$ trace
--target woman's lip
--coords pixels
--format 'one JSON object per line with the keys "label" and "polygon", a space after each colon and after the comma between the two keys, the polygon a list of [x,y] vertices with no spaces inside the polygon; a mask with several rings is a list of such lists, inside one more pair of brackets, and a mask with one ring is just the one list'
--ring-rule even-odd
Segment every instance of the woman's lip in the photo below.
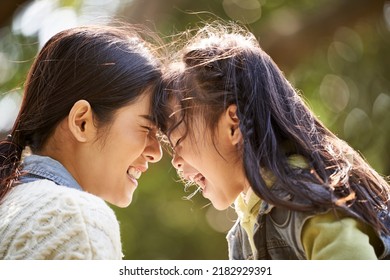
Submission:
{"label": "woman's lip", "polygon": [[136,168],[142,172],[143,173],[147,171],[148,167],[149,166],[145,166],[141,165],[143,166],[135,166],[135,168]]}
{"label": "woman's lip", "polygon": [[137,169],[143,173],[147,171],[148,170],[148,166],[146,165],[130,165],[128,169],[133,167],[133,168]]}
{"label": "woman's lip", "polygon": [[[128,171],[131,168],[137,169],[137,170],[142,173],[140,175],[148,170],[148,167],[147,162],[146,164],[134,165],[129,166]],[[140,179],[135,178],[128,173],[127,174],[127,175],[129,179],[135,186],[136,188],[138,185],[138,180]]]}
{"label": "woman's lip", "polygon": [[128,174],[127,175],[130,181],[132,181],[136,187],[138,186],[138,182],[137,179],[136,179]]}

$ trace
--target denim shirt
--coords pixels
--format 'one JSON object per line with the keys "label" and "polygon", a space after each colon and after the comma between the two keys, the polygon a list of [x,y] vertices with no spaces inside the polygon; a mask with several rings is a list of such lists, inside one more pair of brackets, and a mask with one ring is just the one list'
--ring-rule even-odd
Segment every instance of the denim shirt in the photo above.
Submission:
{"label": "denim shirt", "polygon": [[22,166],[21,175],[19,179],[20,184],[32,182],[38,180],[46,179],[52,181],[57,184],[82,191],[81,187],[73,177],[61,163],[49,157],[36,155],[30,155],[25,157]]}

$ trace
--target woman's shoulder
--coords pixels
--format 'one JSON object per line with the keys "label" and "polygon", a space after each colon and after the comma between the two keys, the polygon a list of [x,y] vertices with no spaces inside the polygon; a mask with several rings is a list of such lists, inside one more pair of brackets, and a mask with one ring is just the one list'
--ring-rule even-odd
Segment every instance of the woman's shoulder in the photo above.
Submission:
{"label": "woman's shoulder", "polygon": [[[113,211],[102,199],[86,192],[57,185],[53,182],[46,180],[41,180],[19,185],[12,189],[0,204],[0,236],[6,239],[19,240],[24,244],[35,244],[33,247],[29,246],[20,251],[13,242],[9,244],[8,253],[12,252],[12,258],[29,258],[70,259],[120,258],[121,252],[119,224]],[[51,250],[38,251],[38,248],[54,248]],[[50,255],[54,252],[61,252],[61,255]],[[51,253],[49,255],[42,255],[46,251]],[[0,247],[0,256],[2,250]]]}
{"label": "woman's shoulder", "polygon": [[[23,212],[29,211],[30,209],[37,214],[44,211],[46,209],[57,209],[58,213],[65,214],[67,211],[72,212],[77,212],[91,218],[91,212],[96,213],[92,217],[98,214],[107,216],[111,216],[111,218],[116,219],[113,210],[108,206],[104,200],[90,193],[67,187],[58,185],[49,180],[38,180],[33,182],[19,185],[14,188],[4,200],[4,204],[10,203],[23,208]],[[40,212],[35,210],[40,209]]]}
{"label": "woman's shoulder", "polygon": [[42,180],[38,180],[33,182],[20,184],[12,188],[11,190],[4,199],[2,203],[13,202],[11,201],[17,200],[18,204],[29,203],[33,201],[42,203],[46,203],[52,201],[81,201],[85,200],[90,202],[99,204],[104,203],[101,199],[88,193],[84,192],[64,186],[60,186],[49,180],[44,179]]}

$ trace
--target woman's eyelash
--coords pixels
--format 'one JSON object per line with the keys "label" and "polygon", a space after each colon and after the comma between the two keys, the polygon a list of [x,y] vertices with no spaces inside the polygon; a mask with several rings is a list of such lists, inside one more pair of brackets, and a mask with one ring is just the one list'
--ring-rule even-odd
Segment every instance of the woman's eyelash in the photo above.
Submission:
{"label": "woman's eyelash", "polygon": [[148,132],[149,133],[153,131],[153,127],[146,126],[142,126],[142,128],[146,129]]}

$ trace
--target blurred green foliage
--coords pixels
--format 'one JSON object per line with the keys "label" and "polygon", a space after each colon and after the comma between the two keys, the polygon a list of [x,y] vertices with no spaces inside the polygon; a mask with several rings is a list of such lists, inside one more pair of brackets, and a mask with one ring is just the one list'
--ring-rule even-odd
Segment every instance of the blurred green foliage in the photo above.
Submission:
{"label": "blurred green foliage", "polygon": [[[388,148],[390,133],[390,4],[384,1],[324,0],[319,1],[299,0],[295,1],[279,0],[195,0],[101,0],[97,1],[87,0],[27,0],[9,19],[8,25],[0,26],[0,136],[5,136],[10,128],[20,101],[25,76],[39,48],[52,33],[73,25],[108,21],[112,17],[131,22],[148,24],[164,36],[196,26],[200,21],[218,18],[243,22],[257,36],[264,49],[271,55],[316,114],[331,130],[363,154],[372,166],[384,175],[390,175],[390,153]],[[120,221],[125,259],[227,259],[226,233],[235,221],[234,210],[216,211],[200,194],[189,200],[185,199],[190,193],[185,191],[170,163],[170,157],[166,154],[160,162],[151,166],[147,174],[142,177],[132,203],[128,208],[122,209],[112,206]]]}

